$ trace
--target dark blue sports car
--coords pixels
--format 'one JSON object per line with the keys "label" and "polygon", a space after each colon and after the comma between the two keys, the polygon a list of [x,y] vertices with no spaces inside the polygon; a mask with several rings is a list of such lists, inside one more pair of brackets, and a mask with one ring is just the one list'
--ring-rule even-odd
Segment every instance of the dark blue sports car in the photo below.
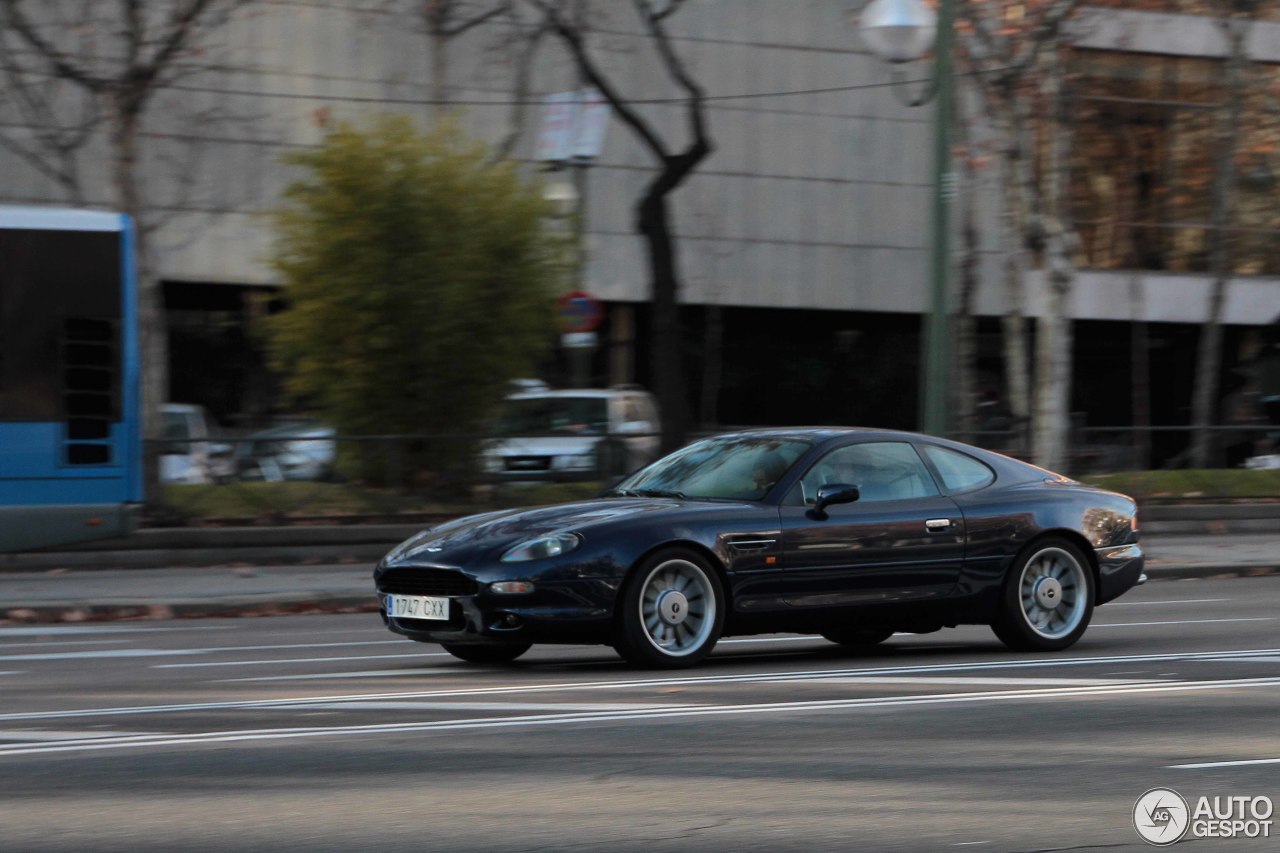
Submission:
{"label": "dark blue sports car", "polygon": [[897,632],[925,633],[962,624],[989,624],[1004,643],[1017,650],[1051,651],[1068,648],[1084,634],[1095,606],[1116,598],[1143,580],[1135,504],[1129,497],[1088,486],[1002,455],[926,435],[865,429],[783,428],[739,432],[698,441],[635,473],[594,501],[465,517],[422,532],[388,553],[373,573],[388,628],[415,640],[438,643],[464,661],[496,663],[513,660],[537,642],[611,644],[629,661],[645,666],[680,667],[703,660],[721,636],[777,632],[818,633],[837,644],[877,644]]}

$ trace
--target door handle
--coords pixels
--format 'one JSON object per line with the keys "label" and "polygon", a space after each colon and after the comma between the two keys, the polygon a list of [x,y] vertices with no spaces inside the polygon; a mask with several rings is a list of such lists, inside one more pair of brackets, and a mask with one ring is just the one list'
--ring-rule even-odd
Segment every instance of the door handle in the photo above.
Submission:
{"label": "door handle", "polygon": [[951,519],[930,519],[925,521],[925,525],[927,532],[933,533],[947,531],[952,525]]}

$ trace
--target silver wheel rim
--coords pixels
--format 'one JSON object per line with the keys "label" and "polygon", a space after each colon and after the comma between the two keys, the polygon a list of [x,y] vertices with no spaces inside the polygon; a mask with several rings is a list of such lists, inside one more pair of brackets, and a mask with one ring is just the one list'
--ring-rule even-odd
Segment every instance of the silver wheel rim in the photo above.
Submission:
{"label": "silver wheel rim", "polygon": [[1064,549],[1051,546],[1035,553],[1023,569],[1019,582],[1020,609],[1024,619],[1033,632],[1045,639],[1061,639],[1076,630],[1084,617],[1088,596],[1087,580],[1085,570],[1076,557]]}
{"label": "silver wheel rim", "polygon": [[701,649],[709,639],[716,617],[716,603],[712,585],[704,570],[695,564],[684,559],[672,559],[659,564],[643,579],[638,606],[642,629],[648,642],[661,653],[673,657],[687,656]]}

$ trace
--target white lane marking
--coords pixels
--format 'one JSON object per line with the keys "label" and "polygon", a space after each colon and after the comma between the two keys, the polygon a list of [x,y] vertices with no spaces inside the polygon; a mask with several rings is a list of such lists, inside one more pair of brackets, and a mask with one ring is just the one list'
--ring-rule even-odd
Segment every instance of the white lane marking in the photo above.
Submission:
{"label": "white lane marking", "polygon": [[263,682],[360,678],[385,677],[396,676],[418,678],[433,676],[457,675],[459,671],[450,669],[406,669],[381,670],[281,675],[258,677],[247,677],[215,680],[207,683],[221,684],[251,682]]}
{"label": "white lane marking", "polygon": [[199,654],[204,652],[200,650],[144,649],[106,649],[86,651],[38,653],[0,655],[0,661],[40,661],[150,657]]}
{"label": "white lane marking", "polygon": [[1167,765],[1171,769],[1205,769],[1263,765],[1274,764],[1280,764],[1280,758],[1241,760],[1201,763],[1194,763]]}
{"label": "white lane marking", "polygon": [[43,648],[59,646],[119,645],[126,644],[137,641],[124,639],[115,640],[52,640],[21,642],[15,643],[6,641],[0,648],[9,649],[33,646]]}
{"label": "white lane marking", "polygon": [[846,678],[836,677],[813,682],[822,685],[830,684],[871,685],[882,684],[891,685],[914,684],[927,685],[1022,686],[1026,687],[1039,686],[1086,686],[1132,684],[1139,683],[1146,684],[1168,682],[1166,679],[1110,679],[1038,678],[995,678],[960,676],[949,677],[919,676],[893,676],[887,677],[865,676],[853,676]]}
{"label": "white lane marking", "polygon": [[111,625],[88,625],[70,626],[64,625],[28,627],[0,627],[0,637],[21,636],[39,636],[118,633],[145,633],[206,631],[239,629],[240,625],[205,625],[189,627],[157,627],[143,626],[135,627],[124,625],[115,624]]}
{"label": "white lane marking", "polygon": [[0,676],[5,676],[21,674],[26,671],[0,671]]}
{"label": "white lane marking", "polygon": [[304,643],[250,646],[208,647],[195,647],[188,649],[128,649],[94,650],[70,652],[31,653],[12,655],[0,655],[0,660],[65,660],[89,658],[183,656],[266,650],[303,649],[393,644],[404,646],[404,640],[381,640],[375,641],[324,643]]}
{"label": "white lane marking", "polygon": [[1123,623],[1092,623],[1089,628],[1147,627],[1145,626],[1228,623],[1264,621],[1273,621],[1276,617],[1249,617],[1245,618],[1229,618],[1213,619],[1166,621],[1158,621]]}
{"label": "white lane marking", "polygon": [[1280,663],[1280,656],[1258,656],[1256,657],[1242,657],[1232,658],[1229,662],[1236,663]]}
{"label": "white lane marking", "polygon": [[354,662],[381,659],[424,658],[437,657],[451,657],[450,653],[406,653],[404,654],[374,655],[364,655],[337,657],[305,658],[261,660],[220,661],[173,664],[154,664],[151,668],[186,668],[288,664],[348,661]]}
{"label": "white lane marking", "polygon": [[1200,603],[1224,602],[1234,600],[1230,598],[1205,598],[1201,599],[1188,599],[1145,601],[1128,601],[1110,602],[1103,606],[1109,609],[1119,607],[1142,606],[1169,605]]}
{"label": "white lane marking", "polygon": [[170,746],[378,734],[469,730],[531,726],[667,720],[690,717],[842,711],[864,708],[902,707],[984,703],[1178,692],[1203,692],[1255,688],[1280,688],[1280,678],[1267,678],[1141,685],[1053,688],[1034,690],[912,695],[874,698],[732,705],[691,705],[673,709],[576,713],[444,720],[420,722],[180,733],[172,735],[89,739],[67,744],[0,745],[0,756],[112,749]]}
{"label": "white lane marking", "polygon": [[47,742],[75,741],[89,739],[100,739],[106,737],[154,737],[165,736],[160,732],[141,732],[96,730],[92,731],[82,730],[53,731],[49,730],[0,730],[0,741]]}
{"label": "white lane marking", "polygon": [[[890,675],[935,672],[949,672],[1155,662],[1230,660],[1234,658],[1280,653],[1280,648],[1166,653],[1137,655],[1064,657],[1031,659],[1007,658],[990,661],[798,671],[789,670],[731,675],[710,675],[586,682],[557,682],[438,690],[336,695],[305,697],[176,704],[102,707],[71,710],[0,713],[0,721],[162,713],[254,707],[284,708],[303,702],[420,698],[586,690],[610,690],[655,687],[673,687],[783,681],[801,681],[858,675]],[[457,674],[454,669],[423,669],[419,675]]]}
{"label": "white lane marking", "polygon": [[455,711],[484,711],[495,712],[514,711],[537,712],[582,712],[679,710],[681,705],[645,703],[524,703],[484,702],[359,702],[355,703],[321,703],[298,706],[302,710],[330,710]]}

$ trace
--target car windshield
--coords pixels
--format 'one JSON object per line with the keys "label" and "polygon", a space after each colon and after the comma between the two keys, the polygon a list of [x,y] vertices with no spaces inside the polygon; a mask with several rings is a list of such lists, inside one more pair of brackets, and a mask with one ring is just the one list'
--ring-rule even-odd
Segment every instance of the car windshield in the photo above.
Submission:
{"label": "car windshield", "polygon": [[505,403],[498,424],[498,434],[505,436],[544,435],[605,435],[608,430],[607,398],[599,397],[577,397],[559,396],[508,399]]}
{"label": "car windshield", "polygon": [[696,442],[659,460],[620,483],[611,493],[624,495],[760,500],[791,467],[810,445],[804,441],[762,436],[739,435],[713,438]]}

